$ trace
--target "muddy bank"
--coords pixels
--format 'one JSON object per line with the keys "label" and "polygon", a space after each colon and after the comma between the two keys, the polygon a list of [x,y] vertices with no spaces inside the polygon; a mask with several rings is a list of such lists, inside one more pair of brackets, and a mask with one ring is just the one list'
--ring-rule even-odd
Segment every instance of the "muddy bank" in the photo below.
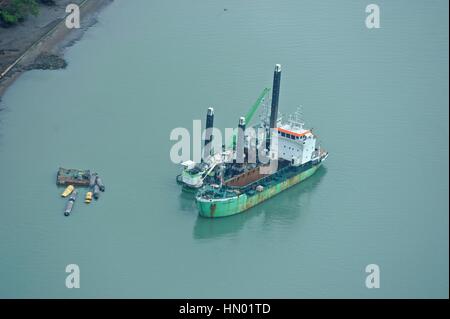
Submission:
{"label": "muddy bank", "polygon": [[[24,23],[14,27],[8,28],[0,28],[0,102],[1,104],[1,97],[5,91],[17,78],[23,72],[34,69],[40,69],[51,70],[64,68],[68,65],[63,56],[65,49],[73,44],[82,37],[83,34],[88,28],[96,23],[96,17],[102,8],[114,0],[59,0],[55,6],[41,6],[40,14],[36,17],[29,17]],[[68,29],[65,25],[65,18],[67,14],[65,11],[66,5],[70,3],[77,3],[80,7],[80,29]],[[5,73],[2,78],[1,74]]]}

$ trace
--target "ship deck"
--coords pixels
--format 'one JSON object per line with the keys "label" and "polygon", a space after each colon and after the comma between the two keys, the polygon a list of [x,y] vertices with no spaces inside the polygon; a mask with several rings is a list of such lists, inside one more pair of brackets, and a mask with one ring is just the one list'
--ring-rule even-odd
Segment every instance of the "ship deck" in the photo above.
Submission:
{"label": "ship deck", "polygon": [[[208,185],[203,187],[200,191],[197,196],[209,199],[223,199],[236,196],[245,193],[249,196],[252,196],[256,194],[258,185],[264,188],[273,186],[298,174],[309,169],[310,168],[319,164],[327,157],[328,153],[327,151],[321,149],[319,158],[314,161],[310,161],[300,166],[292,166],[289,162],[284,160],[280,161],[277,172],[273,174],[267,175],[259,174],[258,172],[260,167],[256,167],[255,169],[245,172],[230,179],[226,182],[222,188],[215,188]],[[252,172],[256,169],[257,173]]]}

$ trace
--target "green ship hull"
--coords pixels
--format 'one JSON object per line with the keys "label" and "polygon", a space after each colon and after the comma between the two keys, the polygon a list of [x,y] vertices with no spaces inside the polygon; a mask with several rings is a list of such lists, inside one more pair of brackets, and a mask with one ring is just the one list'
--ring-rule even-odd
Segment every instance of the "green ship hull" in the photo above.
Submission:
{"label": "green ship hull", "polygon": [[320,166],[321,162],[304,171],[284,180],[276,184],[266,188],[262,191],[250,196],[244,193],[238,196],[231,197],[220,199],[196,199],[196,203],[200,216],[211,218],[224,217],[234,215],[242,212],[262,202],[295,185],[301,182],[314,174]]}

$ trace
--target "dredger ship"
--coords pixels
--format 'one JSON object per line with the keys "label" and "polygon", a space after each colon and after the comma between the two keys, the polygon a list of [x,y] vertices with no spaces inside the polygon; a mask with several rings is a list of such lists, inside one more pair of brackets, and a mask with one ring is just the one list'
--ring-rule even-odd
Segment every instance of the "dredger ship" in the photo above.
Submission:
{"label": "dredger ship", "polygon": [[[281,66],[277,64],[274,72],[271,102],[259,123],[250,127],[264,131],[262,138],[254,135],[247,134],[246,123],[250,122],[257,109],[266,99],[270,90],[266,87],[245,116],[240,118],[237,132],[233,137],[233,144],[227,149],[224,144],[221,150],[212,150],[211,146],[213,138],[212,131],[214,120],[214,108],[209,108],[207,112],[203,158],[200,164],[190,160],[182,163],[183,169],[182,173],[177,176],[177,182],[182,185],[184,190],[196,191],[195,200],[200,216],[211,218],[230,216],[244,211],[301,182],[314,174],[328,156],[328,152],[321,148],[314,133],[310,129],[306,129],[298,112],[285,121],[278,115],[278,109],[281,75]],[[251,153],[255,148],[261,152]]]}

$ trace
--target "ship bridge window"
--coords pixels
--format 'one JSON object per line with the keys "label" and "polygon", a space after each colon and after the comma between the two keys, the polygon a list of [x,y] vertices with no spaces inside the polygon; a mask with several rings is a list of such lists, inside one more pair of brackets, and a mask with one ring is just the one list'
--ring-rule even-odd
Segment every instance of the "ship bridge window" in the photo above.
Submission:
{"label": "ship bridge window", "polygon": [[287,135],[283,132],[281,132],[281,136],[284,137]]}
{"label": "ship bridge window", "polygon": [[291,138],[291,135],[290,134],[286,134],[287,139],[288,138]]}

